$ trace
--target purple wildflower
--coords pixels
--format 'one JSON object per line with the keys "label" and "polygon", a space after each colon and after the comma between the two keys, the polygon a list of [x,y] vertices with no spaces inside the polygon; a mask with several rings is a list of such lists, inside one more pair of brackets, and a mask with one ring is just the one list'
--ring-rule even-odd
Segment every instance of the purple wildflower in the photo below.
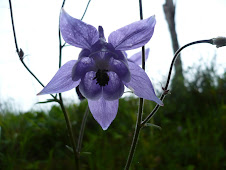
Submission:
{"label": "purple wildflower", "polygon": [[69,44],[82,49],[77,60],[72,60],[63,65],[58,71],[52,79],[38,95],[44,94],[59,93],[69,90],[78,86],[81,93],[87,99],[90,110],[93,116],[105,131],[117,115],[119,98],[124,94],[124,85],[133,90],[134,94],[145,99],[154,101],[160,105],[163,105],[162,101],[156,97],[152,84],[145,71],[138,66],[140,55],[127,61],[125,50],[129,50],[141,47],[147,43],[151,38],[153,34],[156,21],[154,16],[144,20],[138,21],[112,32],[108,38],[108,42],[105,40],[103,28],[99,26],[98,30],[94,27],[72,17],[62,10],[60,18],[60,29],[64,40]]}

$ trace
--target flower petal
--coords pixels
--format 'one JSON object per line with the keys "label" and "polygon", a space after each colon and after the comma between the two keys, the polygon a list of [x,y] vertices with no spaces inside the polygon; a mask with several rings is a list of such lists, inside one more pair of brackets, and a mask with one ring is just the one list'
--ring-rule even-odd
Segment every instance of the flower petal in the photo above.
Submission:
{"label": "flower petal", "polygon": [[157,97],[154,91],[154,89],[150,80],[145,71],[137,65],[132,62],[128,61],[129,68],[131,73],[131,81],[128,83],[124,83],[127,87],[133,90],[134,90],[134,94],[135,94],[140,97],[149,100],[151,100],[162,106],[163,106],[163,102]]}
{"label": "flower petal", "polygon": [[79,85],[79,89],[83,96],[88,99],[93,100],[97,100],[101,97],[102,91],[102,87],[98,84],[97,83],[96,79],[93,78],[96,76],[96,72],[92,71],[88,72],[87,72],[83,78],[82,78],[80,83]]}
{"label": "flower petal", "polygon": [[49,94],[55,93],[59,93],[70,90],[70,89],[74,88],[79,85],[80,81],[81,80],[75,81],[73,81],[72,78],[72,69],[75,64],[78,61],[74,60],[72,60],[68,62],[61,67],[52,79],[44,88],[41,92],[38,93],[38,95]]}
{"label": "flower petal", "polygon": [[128,66],[123,62],[119,60],[114,60],[116,59],[111,58],[109,66],[109,70],[114,72],[118,74],[117,75],[121,78],[120,79],[126,82],[129,82],[130,80],[130,72]]}
{"label": "flower petal", "polygon": [[97,52],[89,56],[95,61],[95,64],[98,69],[108,69],[109,61],[111,57],[108,53],[109,52]]}
{"label": "flower petal", "polygon": [[156,23],[155,16],[151,16],[153,17],[147,18],[148,19],[138,21],[126,26],[119,29],[111,33],[109,37],[108,38],[108,42],[112,44],[115,48],[117,50],[129,50],[141,47],[145,45],[151,38],[153,34],[155,25]]}
{"label": "flower petal", "polygon": [[104,99],[102,97],[98,100],[88,100],[88,104],[91,112],[95,120],[99,123],[103,130],[106,130],[114,119],[115,119],[116,115],[117,115],[118,107],[119,100],[108,101]]}
{"label": "flower petal", "polygon": [[75,81],[76,81],[82,78],[87,73],[85,72],[94,71],[95,69],[95,64],[92,58],[88,57],[84,57],[79,60],[77,62],[74,66],[72,70],[72,80]]}
{"label": "flower petal", "polygon": [[103,86],[103,95],[104,99],[109,100],[114,100],[119,99],[122,95],[124,91],[124,85],[118,76],[115,72],[110,72],[112,71],[108,72],[107,73],[109,77],[108,85]]}
{"label": "flower petal", "polygon": [[60,17],[60,28],[63,38],[68,44],[81,48],[86,49],[90,49],[93,44],[99,39],[99,34],[96,28],[81,21],[72,17],[63,10],[65,9],[62,9]]}
{"label": "flower petal", "polygon": [[[142,51],[139,52],[131,56],[128,60],[135,63],[135,64],[140,65],[142,64]],[[150,49],[148,47],[145,51],[145,60],[147,60],[149,53]]]}

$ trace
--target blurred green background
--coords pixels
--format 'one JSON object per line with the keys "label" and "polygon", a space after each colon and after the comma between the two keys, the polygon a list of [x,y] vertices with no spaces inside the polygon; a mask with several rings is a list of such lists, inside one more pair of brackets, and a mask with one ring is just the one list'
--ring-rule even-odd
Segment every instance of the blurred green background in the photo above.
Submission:
{"label": "blurred green background", "polygon": [[[152,169],[173,170],[190,170],[205,169],[209,170],[226,169],[226,79],[226,74],[218,76],[213,66],[204,68],[204,70],[199,67],[195,67],[195,74],[191,76],[192,80],[185,82],[185,86],[181,87],[174,84],[170,95],[166,96],[164,102],[165,106],[160,109],[150,122],[162,127],[160,129],[153,127],[146,127],[142,129],[134,158],[132,164],[131,169],[148,170]],[[17,114],[13,113],[10,109],[2,109],[0,115],[0,169],[7,170],[34,170],[38,169],[43,170],[58,170],[65,169],[69,170],[74,168],[74,161],[72,153],[67,149],[66,145],[70,145],[69,139],[63,114],[59,106],[53,106],[49,112],[35,111]],[[107,131],[103,131],[89,113],[82,146],[81,161],[82,169],[101,170],[110,170],[123,169],[127,158],[134,130],[138,105],[138,98],[124,98],[120,100],[118,115]],[[78,137],[83,115],[87,106],[87,102],[83,101],[79,105],[73,104],[66,107],[71,119],[75,136]],[[144,117],[153,109],[154,103],[150,101],[145,101],[144,113]]]}

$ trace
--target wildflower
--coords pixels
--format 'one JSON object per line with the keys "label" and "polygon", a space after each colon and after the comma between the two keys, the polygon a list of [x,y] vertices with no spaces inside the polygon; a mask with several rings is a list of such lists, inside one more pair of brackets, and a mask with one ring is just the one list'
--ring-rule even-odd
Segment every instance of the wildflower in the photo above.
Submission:
{"label": "wildflower", "polygon": [[160,105],[163,105],[162,101],[157,98],[155,94],[154,89],[150,80],[144,70],[139,67],[136,63],[131,60],[127,60],[125,50],[129,50],[141,47],[147,43],[151,38],[153,34],[156,21],[154,16],[144,20],[135,22],[119,29],[111,33],[106,43],[103,27],[99,26],[98,30],[94,27],[72,17],[62,10],[60,18],[60,29],[64,40],[69,44],[82,49],[77,60],[72,60],[63,65],[58,71],[52,79],[39,94],[43,94],[60,93],[79,86],[79,90],[84,97],[87,98],[90,110],[93,116],[105,131],[107,129],[116,116],[118,109],[119,98],[124,94],[124,85],[134,90],[134,94],[145,99],[154,101]]}

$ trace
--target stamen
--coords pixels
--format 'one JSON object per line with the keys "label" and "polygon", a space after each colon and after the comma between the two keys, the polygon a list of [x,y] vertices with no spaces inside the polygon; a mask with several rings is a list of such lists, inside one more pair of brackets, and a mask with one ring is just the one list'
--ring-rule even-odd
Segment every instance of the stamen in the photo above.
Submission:
{"label": "stamen", "polygon": [[98,85],[103,86],[108,85],[109,77],[107,73],[108,70],[103,69],[103,70],[98,69],[98,72],[97,70],[96,75],[93,79],[93,80],[96,79],[97,81],[96,85],[97,84],[100,84]]}

